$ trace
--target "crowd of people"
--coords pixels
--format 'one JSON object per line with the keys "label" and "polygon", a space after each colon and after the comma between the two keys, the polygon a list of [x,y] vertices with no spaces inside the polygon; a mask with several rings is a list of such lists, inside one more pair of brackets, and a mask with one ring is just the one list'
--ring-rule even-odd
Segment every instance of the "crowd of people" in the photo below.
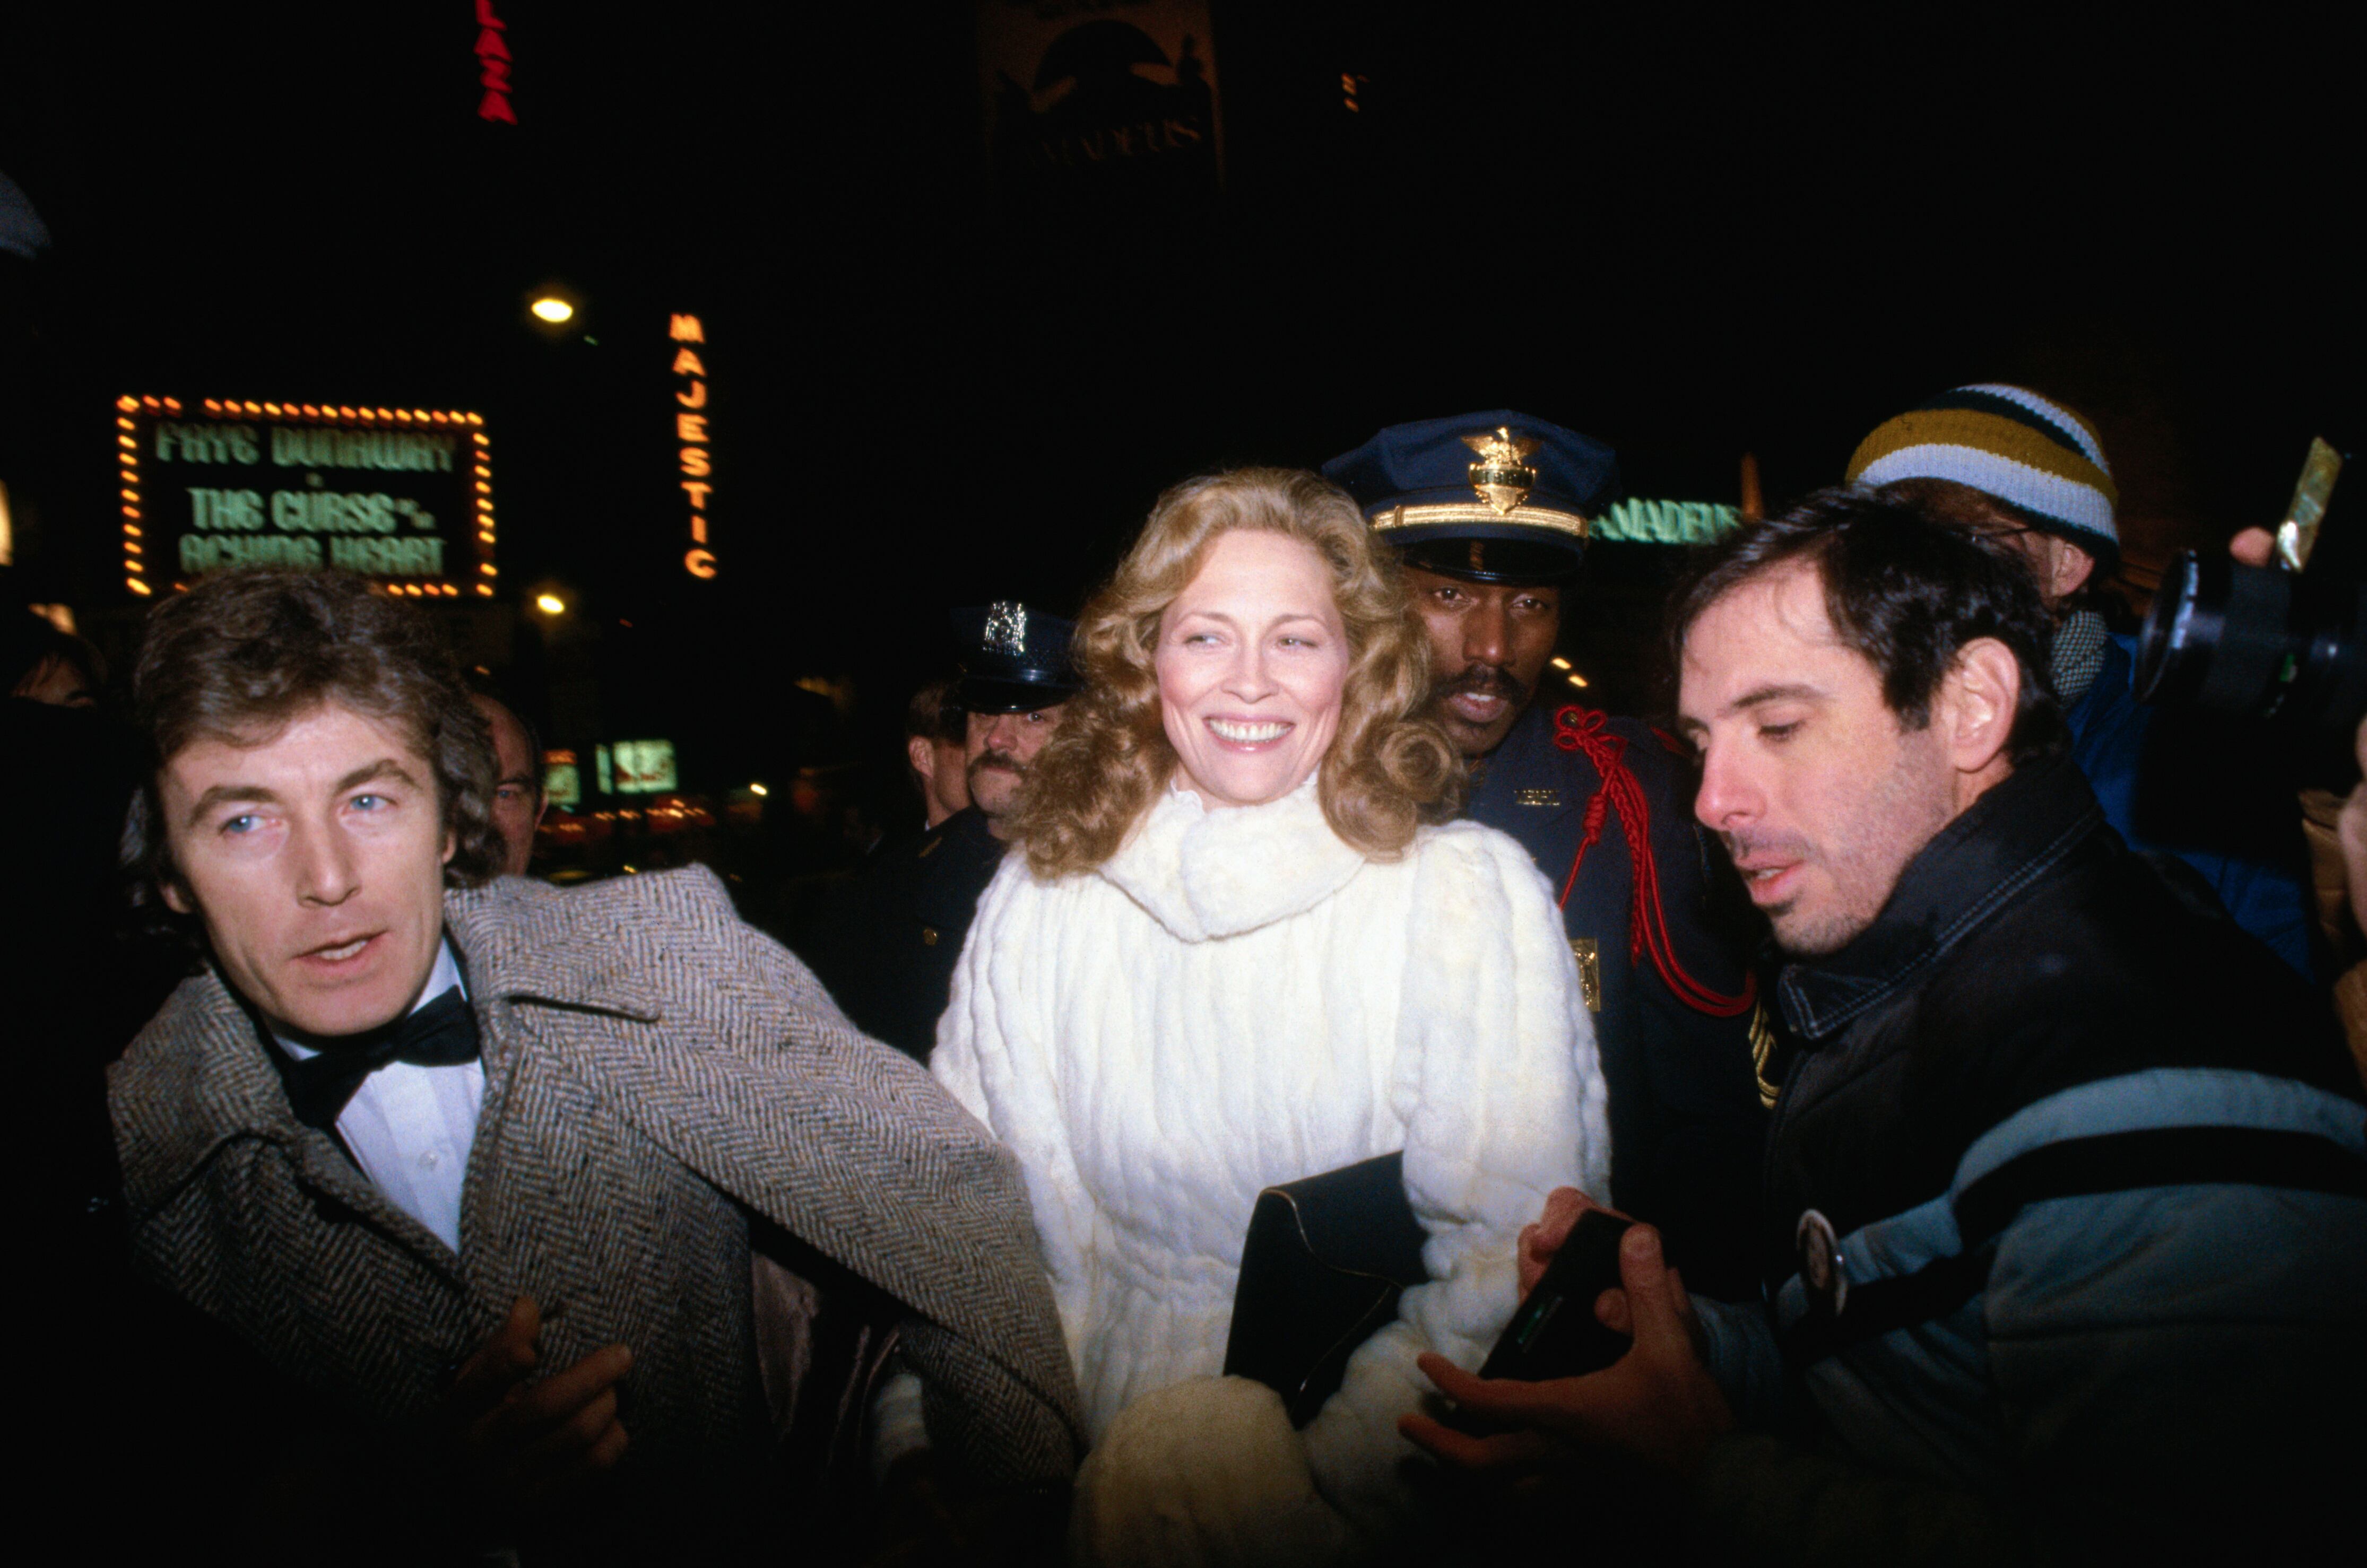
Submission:
{"label": "crowd of people", "polygon": [[[2333,974],[2288,782],[2134,698],[2131,655],[2094,598],[2117,557],[2114,479],[2092,426],[2033,391],[1961,387],[1874,430],[1833,486],[1707,548],[1668,611],[1675,710],[1659,726],[1567,701],[1554,666],[1565,596],[1619,476],[1602,443],[1507,409],[1395,425],[1315,471],[1238,468],[1175,485],[1075,621],[1011,601],[956,613],[962,667],[911,697],[906,759],[925,817],[776,942],[703,867],[553,887],[526,874],[540,797],[531,729],[464,682],[421,612],[337,572],[226,571],[156,605],[129,686],[140,750],[109,784],[134,901],[187,971],[145,1027],[84,1020],[74,1060],[112,1065],[58,1206],[104,1302],[92,1331],[165,1348],[138,1393],[230,1438],[203,1461],[93,1422],[134,1474],[181,1461],[170,1535],[267,1561],[1366,1563],[1663,1556],[1715,1562],[2203,1560],[2317,1553],[2351,1512],[2367,1370],[2367,1098],[2320,977]],[[1632,1222],[1580,1301],[1625,1347],[1606,1369],[1531,1381],[1478,1375],[1523,1302],[1592,1211]],[[11,710],[104,682],[73,645],[41,642]],[[1251,1295],[1249,1250],[1279,1246],[1325,1287]],[[1252,1224],[1275,1190],[1297,1203],[1281,1241]]]}

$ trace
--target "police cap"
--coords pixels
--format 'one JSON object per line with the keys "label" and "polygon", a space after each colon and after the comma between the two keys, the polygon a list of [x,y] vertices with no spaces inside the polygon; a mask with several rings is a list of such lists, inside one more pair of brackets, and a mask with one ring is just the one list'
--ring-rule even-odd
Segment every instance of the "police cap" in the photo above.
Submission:
{"label": "police cap", "polygon": [[1017,601],[1000,601],[991,604],[955,609],[950,613],[962,673],[957,695],[964,711],[987,714],[1024,712],[1064,703],[1082,686],[1070,660],[1070,642],[1076,626],[1069,620],[1039,612]]}
{"label": "police cap", "polygon": [[1545,582],[1568,579],[1580,565],[1591,520],[1620,495],[1616,459],[1612,448],[1572,431],[1507,409],[1390,425],[1357,448],[1326,462],[1322,472],[1354,496],[1372,526],[1411,566],[1482,582]]}

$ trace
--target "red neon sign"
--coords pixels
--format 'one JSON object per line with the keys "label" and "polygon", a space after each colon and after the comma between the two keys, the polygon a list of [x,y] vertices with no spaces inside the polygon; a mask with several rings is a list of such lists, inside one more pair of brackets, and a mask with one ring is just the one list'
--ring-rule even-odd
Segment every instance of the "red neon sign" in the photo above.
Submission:
{"label": "red neon sign", "polygon": [[504,39],[507,25],[496,15],[493,0],[476,0],[475,9],[479,33],[473,49],[481,66],[480,84],[485,90],[477,112],[483,120],[518,123],[509,96],[512,57]]}

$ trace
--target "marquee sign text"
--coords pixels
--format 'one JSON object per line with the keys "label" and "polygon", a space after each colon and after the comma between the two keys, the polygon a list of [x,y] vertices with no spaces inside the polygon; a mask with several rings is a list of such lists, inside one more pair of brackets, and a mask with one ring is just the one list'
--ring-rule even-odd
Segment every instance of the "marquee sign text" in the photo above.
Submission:
{"label": "marquee sign text", "polygon": [[345,569],[380,581],[390,592],[417,597],[493,596],[496,575],[489,438],[475,412],[206,399],[192,408],[173,398],[124,396],[116,402],[126,587],[142,597],[219,570],[253,565]]}

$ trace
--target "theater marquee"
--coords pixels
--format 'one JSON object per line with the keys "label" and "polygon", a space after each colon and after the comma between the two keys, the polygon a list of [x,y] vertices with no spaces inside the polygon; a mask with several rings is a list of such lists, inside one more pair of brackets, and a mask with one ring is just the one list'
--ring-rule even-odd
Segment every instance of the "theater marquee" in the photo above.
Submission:
{"label": "theater marquee", "polygon": [[496,575],[489,438],[481,415],[464,412],[207,399],[187,406],[177,399],[126,396],[116,406],[126,587],[142,597],[231,566],[265,565],[348,569],[379,581],[391,592],[413,597],[492,597]]}

